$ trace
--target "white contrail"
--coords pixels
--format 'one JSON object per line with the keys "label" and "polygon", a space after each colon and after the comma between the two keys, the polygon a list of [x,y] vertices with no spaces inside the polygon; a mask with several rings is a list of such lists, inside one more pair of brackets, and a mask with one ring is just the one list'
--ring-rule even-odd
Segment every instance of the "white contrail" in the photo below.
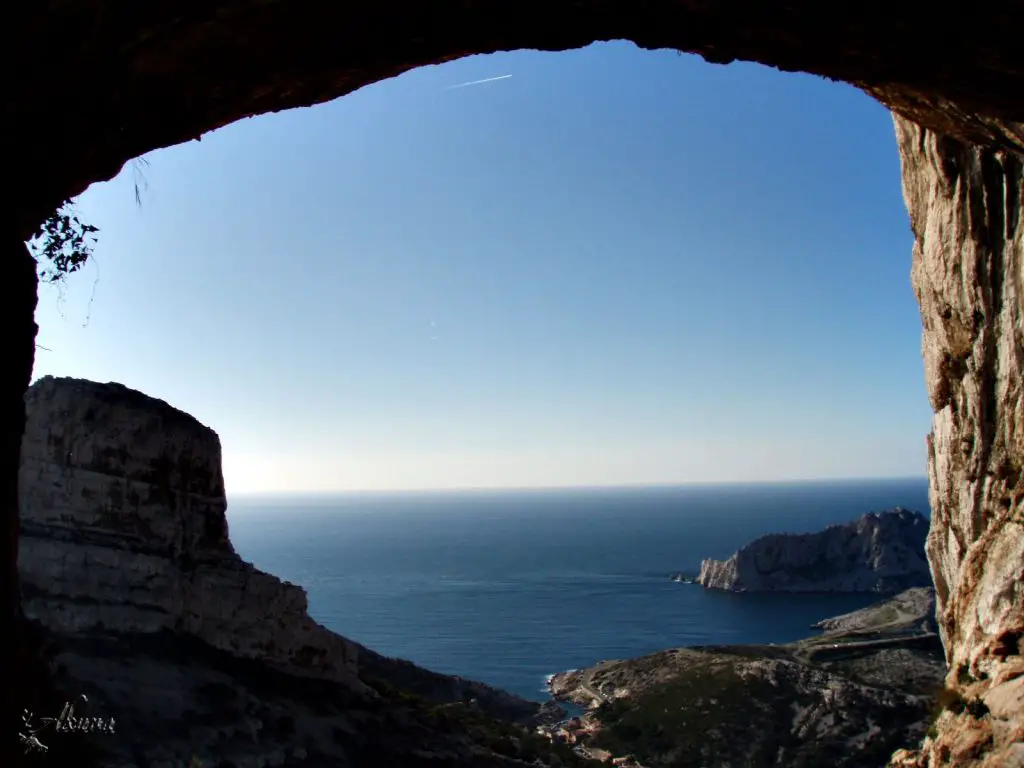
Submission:
{"label": "white contrail", "polygon": [[504,74],[506,75],[497,76],[463,83],[447,87],[446,90],[459,88],[481,84],[512,78],[512,74]]}

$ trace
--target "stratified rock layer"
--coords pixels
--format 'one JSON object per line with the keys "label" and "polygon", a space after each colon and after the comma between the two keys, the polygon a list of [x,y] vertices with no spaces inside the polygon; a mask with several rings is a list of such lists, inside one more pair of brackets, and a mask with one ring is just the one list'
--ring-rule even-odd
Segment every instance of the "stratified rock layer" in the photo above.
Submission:
{"label": "stratified rock layer", "polygon": [[236,656],[258,658],[293,674],[309,674],[358,684],[356,646],[316,623],[308,616],[305,592],[241,561],[229,542],[219,440],[215,432],[165,403],[119,385],[46,377],[32,386],[26,396],[27,418],[20,477],[22,530],[19,561],[25,614],[61,635],[94,630],[122,633],[184,632]]}
{"label": "stratified rock layer", "polygon": [[929,520],[919,513],[897,509],[879,514],[869,513],[848,524],[831,526],[823,531],[809,534],[772,534],[761,537],[740,549],[725,561],[703,560],[697,582],[705,587],[733,591],[856,592],[895,593],[909,588],[930,585],[930,577],[924,549]]}

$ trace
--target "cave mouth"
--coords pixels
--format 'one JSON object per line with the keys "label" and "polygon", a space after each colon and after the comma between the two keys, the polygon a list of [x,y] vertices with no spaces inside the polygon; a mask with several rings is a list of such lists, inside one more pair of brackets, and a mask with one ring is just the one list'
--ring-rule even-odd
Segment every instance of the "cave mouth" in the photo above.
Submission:
{"label": "cave mouth", "polygon": [[[714,398],[708,385],[693,392],[718,423],[694,422],[658,380],[718,379],[735,400],[744,399],[746,370],[763,367],[778,378],[775,429],[785,435],[801,421],[828,420],[834,408],[817,393],[838,392],[882,434],[888,428],[875,403],[888,392],[880,381],[851,392],[820,363],[833,335],[864,327],[849,343],[866,369],[892,368],[892,350],[872,350],[875,329],[900,338],[900,376],[918,377],[919,318],[905,284],[911,239],[902,205],[891,117],[872,100],[846,85],[751,64],[710,65],[697,57],[606,42],[576,51],[499,53],[417,70],[330,103],[227,126],[196,142],[151,154],[149,167],[128,166],[116,181],[86,193],[78,207],[101,228],[101,272],[83,272],[61,291],[62,304],[42,302],[36,375],[82,375],[82,367],[56,365],[54,349],[74,349],[86,371],[130,348],[133,359],[87,376],[116,381],[169,401],[217,429],[224,442],[228,491],[333,490],[398,487],[498,487],[560,484],[545,471],[544,443],[614,413],[611,423],[664,421],[642,455],[600,457],[601,473],[573,475],[568,484],[586,485],[843,477],[860,461],[862,476],[918,474],[925,461],[917,437],[900,441],[914,458],[894,469],[869,463],[875,448],[862,440],[859,457],[837,450],[833,440],[793,438],[804,461],[831,452],[829,466],[762,468],[735,478],[715,471],[751,460],[748,447],[712,440],[708,431],[742,433],[748,413]],[[519,435],[536,477],[478,467],[478,476],[459,476],[452,464],[480,465],[477,454],[496,453],[482,427],[462,442],[449,442],[423,412],[460,413],[446,389],[462,374],[482,393],[467,421],[494,421],[502,407],[519,407],[537,436],[531,444]],[[314,439],[330,448],[324,425],[331,422],[354,443],[376,447],[338,457],[344,487],[325,488],[319,476],[286,488],[251,487],[284,467],[298,473],[287,448]],[[284,359],[310,396],[294,403],[284,387],[219,405],[171,361],[191,357],[207,361],[210,385],[223,391],[257,390],[267,362]],[[322,362],[331,356],[350,360],[348,376],[371,380],[393,417],[377,425],[346,424],[330,400],[374,403],[370,385],[347,380]],[[620,390],[567,403],[571,418],[541,413],[546,391],[567,374],[579,389]],[[726,326],[741,367],[686,360],[716,326]],[[495,344],[524,362],[507,377],[526,391],[517,396],[488,373]],[[295,408],[295,427],[275,433],[251,430],[251,413]],[[439,353],[443,358],[388,376],[372,370],[366,357],[393,360]],[[917,411],[909,435],[927,432],[928,409],[917,391],[896,395],[902,410]],[[397,439],[396,419],[421,443],[410,455]],[[671,453],[701,467],[685,477],[673,476]],[[745,340],[737,325],[757,326],[764,342]],[[108,349],[94,340],[103,333],[123,336]],[[329,476],[329,462],[307,457],[307,464]],[[229,370],[218,360],[246,349]],[[445,379],[432,369],[444,363],[456,372]],[[799,413],[786,389],[803,392]],[[862,306],[887,305],[865,320]],[[580,455],[582,438],[561,449]],[[492,297],[485,302],[466,301],[464,293]],[[307,230],[323,230],[330,237],[304,238]],[[81,330],[61,317],[90,320]],[[645,346],[614,336],[654,339]],[[674,414],[654,414],[667,399]],[[141,209],[131,198],[141,183]],[[446,465],[431,453],[454,455]]]}
{"label": "cave mouth", "polygon": [[[6,218],[11,269],[5,304],[15,310],[9,333],[12,367],[3,379],[4,436],[2,493],[9,511],[3,532],[6,573],[3,610],[21,628],[17,580],[17,469],[24,415],[23,397],[33,369],[36,295],[35,267],[22,243],[50,212],[94,182],[112,178],[129,159],[192,139],[245,117],[324,102],[412,68],[496,50],[577,48],[597,40],[628,39],[645,48],[674,48],[700,54],[710,61],[754,60],[788,71],[804,71],[855,84],[916,125],[905,126],[902,139],[913,139],[927,162],[940,161],[950,183],[973,162],[991,162],[996,151],[1024,152],[1024,108],[1018,96],[1024,89],[1018,31],[1024,22],[1024,8],[977,11],[968,26],[951,26],[942,14],[922,14],[915,5],[888,9],[883,24],[876,9],[865,5],[835,10],[809,0],[774,7],[760,3],[685,4],[661,1],[640,6],[626,0],[555,2],[417,4],[396,0],[358,8],[320,3],[148,4],[145,9],[99,5],[82,8],[47,2],[17,8],[9,26],[7,56],[19,65],[19,77],[5,95],[7,181],[17,193]],[[25,633],[18,631],[19,651],[6,657],[10,690],[36,690],[39,680]],[[7,696],[4,717],[14,722],[23,703]],[[940,457],[954,454],[950,442],[933,447]],[[61,82],[60,98],[39,99]],[[8,745],[21,754],[11,728]],[[949,498],[951,512],[967,501]],[[923,162],[910,173],[930,174]],[[954,268],[967,273],[965,264],[955,259]],[[962,200],[952,204],[967,215]]]}

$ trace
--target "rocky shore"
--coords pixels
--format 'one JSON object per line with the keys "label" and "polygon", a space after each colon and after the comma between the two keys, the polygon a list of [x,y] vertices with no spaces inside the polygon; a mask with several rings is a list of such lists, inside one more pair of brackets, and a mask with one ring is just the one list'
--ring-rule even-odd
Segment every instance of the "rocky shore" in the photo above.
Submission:
{"label": "rocky shore", "polygon": [[[44,377],[26,395],[28,418],[23,444],[20,482],[21,533],[19,562],[25,614],[32,620],[59,686],[81,717],[114,720],[115,730],[82,734],[100,766],[180,768],[197,762],[209,768],[428,766],[523,766],[556,758],[566,767],[580,760],[576,754],[535,734],[536,725],[564,717],[564,713],[479,683],[428,671],[406,661],[386,658],[322,627],[308,615],[305,591],[247,564],[235,552],[229,540],[219,438],[214,431],[170,405],[119,385]],[[38,736],[44,744],[64,735],[46,731]],[[58,716],[58,711],[33,713],[36,718]]]}
{"label": "rocky shore", "polygon": [[702,562],[697,582],[707,588],[735,591],[846,592],[896,593],[910,588],[931,586],[931,575],[924,550],[930,522],[920,513],[897,508],[883,513],[868,513],[848,524],[831,526],[820,532],[804,534],[770,534],[759,538],[743,547],[725,561],[708,559]]}
{"label": "rocky shore", "polygon": [[591,667],[552,676],[549,688],[554,697],[589,709],[574,737],[584,748],[630,759],[644,766],[699,765],[708,768],[741,764],[755,768],[783,765],[804,768],[832,765],[842,768],[874,768],[885,763],[898,746],[919,741],[925,734],[946,671],[940,642],[934,631],[934,597],[925,590],[915,590],[859,611],[819,622],[828,632],[788,645],[682,647],[631,660],[602,662]]}

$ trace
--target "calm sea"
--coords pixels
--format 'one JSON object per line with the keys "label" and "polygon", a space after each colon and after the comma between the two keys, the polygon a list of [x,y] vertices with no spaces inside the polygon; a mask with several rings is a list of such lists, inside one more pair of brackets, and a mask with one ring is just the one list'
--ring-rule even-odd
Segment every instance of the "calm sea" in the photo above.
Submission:
{"label": "calm sea", "polygon": [[809,623],[871,603],[865,596],[722,594],[668,580],[670,571],[696,572],[703,557],[724,557],[754,537],[769,532],[805,532],[898,505],[928,513],[926,480],[902,480],[662,488],[350,494],[330,497],[232,498],[228,511],[232,539],[240,555],[262,569],[307,588],[312,616],[325,625],[386,655],[405,658],[436,671],[477,679],[541,701],[545,675],[606,659],[631,657],[681,644],[786,642],[809,635]]}

